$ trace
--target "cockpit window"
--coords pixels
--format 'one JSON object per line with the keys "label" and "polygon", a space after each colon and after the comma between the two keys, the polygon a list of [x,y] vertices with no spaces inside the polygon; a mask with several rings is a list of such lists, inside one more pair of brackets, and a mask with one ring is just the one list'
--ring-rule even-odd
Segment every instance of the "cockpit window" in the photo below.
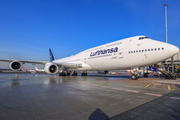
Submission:
{"label": "cockpit window", "polygon": [[139,40],[146,39],[148,39],[148,37],[140,37]]}

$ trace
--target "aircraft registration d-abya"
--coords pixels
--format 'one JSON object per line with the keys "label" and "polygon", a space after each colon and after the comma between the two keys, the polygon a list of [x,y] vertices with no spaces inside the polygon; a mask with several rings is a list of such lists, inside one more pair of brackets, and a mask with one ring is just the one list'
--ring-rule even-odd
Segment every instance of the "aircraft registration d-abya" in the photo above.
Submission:
{"label": "aircraft registration d-abya", "polygon": [[[50,62],[40,61],[17,60],[0,59],[0,61],[11,62],[9,66],[12,70],[20,70],[22,66],[22,64],[27,63],[39,64],[43,64],[45,65],[44,69],[46,73],[51,74],[55,74],[60,70],[67,71],[67,75],[70,75],[71,72],[73,76],[77,76],[77,71],[83,71],[82,75],[85,76],[87,75],[87,71],[96,71],[101,74],[105,74],[110,70],[117,70],[133,68],[141,67],[150,65],[158,63],[171,57],[176,54],[179,50],[176,46],[166,43],[155,40],[153,40],[145,36],[134,36],[136,37],[132,37],[120,40],[99,46],[92,48],[88,49],[77,54],[76,55],[56,60],[50,48],[49,52],[50,50]],[[65,75],[62,73],[60,73],[60,75]]]}

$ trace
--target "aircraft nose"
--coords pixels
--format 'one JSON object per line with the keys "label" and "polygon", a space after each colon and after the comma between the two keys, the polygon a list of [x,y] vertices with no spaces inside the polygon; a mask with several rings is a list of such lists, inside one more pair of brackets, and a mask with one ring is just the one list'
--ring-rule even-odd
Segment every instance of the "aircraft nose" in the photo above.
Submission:
{"label": "aircraft nose", "polygon": [[170,45],[170,56],[172,56],[179,52],[179,48],[173,45]]}

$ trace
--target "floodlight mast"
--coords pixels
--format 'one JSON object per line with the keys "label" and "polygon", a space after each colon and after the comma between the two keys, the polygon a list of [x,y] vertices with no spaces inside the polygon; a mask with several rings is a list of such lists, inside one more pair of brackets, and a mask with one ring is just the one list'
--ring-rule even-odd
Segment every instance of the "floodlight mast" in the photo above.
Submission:
{"label": "floodlight mast", "polygon": [[165,5],[165,40],[167,44],[167,6],[168,6],[165,2],[164,7]]}
{"label": "floodlight mast", "polygon": [[[167,6],[168,6],[165,2],[164,7],[165,5],[165,34],[166,44],[167,42]],[[171,59],[172,71],[172,73],[174,73],[174,60],[172,55]],[[168,71],[169,73],[169,70]]]}

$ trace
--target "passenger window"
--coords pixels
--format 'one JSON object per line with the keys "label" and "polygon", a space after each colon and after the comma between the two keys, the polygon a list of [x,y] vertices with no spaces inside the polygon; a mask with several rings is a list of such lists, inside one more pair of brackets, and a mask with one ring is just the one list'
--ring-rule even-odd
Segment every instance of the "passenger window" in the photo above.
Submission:
{"label": "passenger window", "polygon": [[141,52],[141,50],[138,51]]}
{"label": "passenger window", "polygon": [[150,49],[147,50],[150,51]]}
{"label": "passenger window", "polygon": [[138,51],[139,50],[136,50],[136,54]]}
{"label": "passenger window", "polygon": [[154,50],[156,51],[156,47]]}
{"label": "passenger window", "polygon": [[150,50],[153,51],[153,49]]}
{"label": "passenger window", "polygon": [[130,52],[133,53],[133,51]]}
{"label": "passenger window", "polygon": [[145,48],[145,53],[147,51]]}
{"label": "passenger window", "polygon": [[144,51],[143,49],[142,52]]}
{"label": "passenger window", "polygon": [[164,50],[164,48],[161,49]]}
{"label": "passenger window", "polygon": [[130,50],[129,53],[130,55]]}
{"label": "passenger window", "polygon": [[134,52],[135,54],[135,51]]}
{"label": "passenger window", "polygon": [[157,49],[160,50],[160,48]]}

